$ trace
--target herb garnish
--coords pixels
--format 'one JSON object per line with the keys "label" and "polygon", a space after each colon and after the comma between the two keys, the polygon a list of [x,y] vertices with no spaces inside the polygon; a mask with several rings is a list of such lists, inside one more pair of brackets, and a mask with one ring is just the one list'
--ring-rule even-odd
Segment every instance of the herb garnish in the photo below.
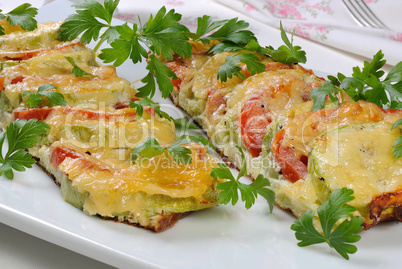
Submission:
{"label": "herb garnish", "polygon": [[[402,157],[402,135],[398,137],[392,145],[393,148],[392,151],[394,154],[394,158],[396,159]],[[398,119],[393,125],[391,129],[391,130],[398,127],[400,125],[402,125],[402,119]]]}
{"label": "herb garnish", "polygon": [[206,146],[214,147],[208,140],[201,136],[197,137],[186,135],[180,135],[169,147],[162,147],[156,139],[152,137],[148,137],[144,142],[138,144],[133,150],[131,155],[131,159],[134,164],[140,156],[141,158],[140,163],[153,157],[163,154],[166,156],[167,160],[170,160],[169,155],[173,158],[174,162],[178,164],[182,163],[182,164],[186,165],[191,163],[192,159],[190,155],[192,152],[191,150],[183,146],[183,145],[192,143],[190,142],[200,143]]}
{"label": "herb garnish", "polygon": [[[208,53],[218,53],[226,51],[238,52],[228,57],[225,63],[218,72],[218,79],[225,81],[233,76],[245,77],[240,71],[239,63],[245,63],[252,75],[265,71],[265,66],[260,61],[255,52],[271,55],[274,60],[289,64],[306,61],[305,54],[298,46],[293,46],[293,34],[290,42],[281,24],[281,36],[286,46],[281,46],[276,50],[271,47],[261,47],[258,43],[253,32],[246,30],[250,24],[236,18],[229,20],[222,20],[213,22],[210,16],[199,17],[196,33],[191,33],[188,28],[179,23],[181,15],[172,10],[167,11],[164,6],[143,25],[134,23],[131,28],[127,23],[119,26],[111,26],[112,16],[119,2],[118,0],[105,0],[104,6],[93,0],[88,0],[73,5],[76,9],[77,14],[70,15],[61,26],[62,30],[60,34],[62,40],[73,40],[81,34],[80,42],[89,42],[98,40],[101,28],[107,28],[106,32],[100,36],[100,41],[95,47],[95,52],[106,39],[110,44],[111,48],[102,49],[99,58],[106,63],[112,63],[117,67],[130,58],[134,64],[146,59],[148,74],[141,80],[145,85],[139,88],[136,96],[143,97],[154,97],[157,82],[163,98],[167,98],[173,90],[172,80],[177,80],[176,74],[161,62],[155,55],[160,55],[170,61],[176,53],[179,57],[190,57],[192,49],[189,39],[207,44],[214,40],[223,42],[213,46]],[[106,22],[106,24],[96,19],[98,18]]]}
{"label": "herb garnish", "polygon": [[83,77],[85,76],[94,77],[97,75],[94,75],[85,71],[78,66],[75,62],[73,58],[68,56],[65,56],[66,59],[70,62],[73,67],[72,72],[76,77]]}
{"label": "herb garnish", "polygon": [[169,120],[173,120],[168,113],[165,112],[160,109],[160,104],[154,102],[150,99],[146,97],[139,100],[132,102],[130,100],[129,105],[130,108],[135,108],[136,110],[137,116],[136,114],[136,119],[140,119],[142,117],[143,113],[143,107],[146,106],[152,108],[159,117]]}
{"label": "herb garnish", "polygon": [[228,204],[231,200],[234,206],[238,201],[238,191],[240,191],[242,201],[245,202],[246,210],[252,207],[258,194],[265,198],[268,203],[270,208],[270,212],[272,212],[275,201],[275,194],[273,190],[269,189],[270,183],[268,179],[261,174],[259,174],[255,180],[250,184],[246,184],[239,181],[240,177],[247,176],[247,166],[244,154],[240,147],[236,146],[239,149],[242,160],[242,165],[237,177],[238,178],[234,178],[229,168],[223,163],[218,163],[219,167],[212,169],[211,176],[222,179],[228,179],[229,181],[218,183],[216,188],[222,191],[218,194],[219,204]]}
{"label": "herb garnish", "polygon": [[[35,161],[32,156],[25,151],[25,149],[32,148],[39,140],[42,134],[45,134],[50,127],[42,121],[38,121],[35,119],[30,119],[29,121],[23,120],[17,120],[6,127],[6,131],[0,134],[0,175],[4,174],[9,179],[13,179],[14,175],[13,170],[20,171],[25,171],[25,168],[31,168]],[[2,153],[2,149],[6,137],[7,138],[8,144],[8,151],[4,157]]]}
{"label": "herb garnish", "polygon": [[32,92],[24,91],[22,97],[24,97],[28,96],[26,103],[29,107],[35,107],[41,103],[42,101],[42,96],[46,97],[48,99],[49,103],[52,107],[56,105],[63,106],[67,105],[67,102],[62,94],[54,91],[49,91],[52,89],[58,89],[58,87],[52,84],[43,84],[38,87],[38,88],[37,92]]}
{"label": "herb garnish", "polygon": [[[8,13],[4,14],[0,13],[0,19],[2,19],[6,18],[6,20],[10,25],[15,26],[19,25],[23,30],[32,31],[37,28],[37,22],[34,18],[37,14],[37,8],[33,7],[32,8],[30,3],[24,3],[11,11]],[[4,29],[1,25],[0,28],[0,35],[4,35],[5,33]],[[2,12],[1,8],[0,12]]]}
{"label": "herb garnish", "polygon": [[[372,61],[370,62],[365,61],[362,69],[358,66],[353,68],[353,72],[352,77],[347,77],[339,72],[336,77],[332,76],[328,76],[329,81],[324,82],[321,86],[313,89],[309,97],[314,99],[314,104],[312,110],[319,110],[324,108],[326,97],[329,96],[330,100],[337,104],[343,102],[343,96],[345,93],[354,101],[362,100],[374,103],[380,106],[385,106],[391,108],[400,108],[402,101],[402,62],[395,65],[385,78],[384,80],[379,80],[386,73],[381,69],[387,61],[383,59],[384,55],[380,49],[374,57]],[[338,95],[342,95],[340,101]]]}
{"label": "herb garnish", "polygon": [[[361,217],[353,217],[353,213],[357,209],[346,204],[354,199],[353,195],[353,190],[345,188],[334,190],[329,199],[320,206],[317,210],[318,215],[323,232],[322,235],[313,225],[314,212],[309,210],[301,217],[295,221],[291,228],[296,232],[295,235],[299,241],[298,246],[302,247],[326,242],[330,247],[335,249],[340,255],[346,259],[349,259],[348,254],[354,254],[357,250],[357,246],[349,244],[359,241],[361,237],[361,235],[355,235],[363,229],[362,224],[364,219]],[[350,220],[346,219],[335,228],[335,224],[340,220],[346,218],[351,218]]]}
{"label": "herb garnish", "polygon": [[[97,41],[99,37],[102,28],[107,28],[105,32],[100,37],[99,43],[95,46],[94,51],[97,51],[104,41],[111,43],[118,35],[116,27],[112,26],[111,23],[113,14],[119,3],[119,0],[105,0],[103,5],[93,0],[86,0],[81,2],[75,3],[72,6],[76,8],[76,14],[70,14],[61,26],[60,38],[62,41],[73,40],[81,34],[80,41],[82,43],[90,43],[92,40]],[[101,20],[100,22],[97,18]]]}
{"label": "herb garnish", "polygon": [[241,68],[238,66],[240,62],[246,64],[248,70],[251,71],[251,75],[257,74],[265,71],[265,65],[261,63],[259,59],[255,54],[255,52],[268,55],[275,61],[287,64],[306,63],[306,52],[302,50],[300,46],[293,46],[293,32],[290,40],[289,40],[284,29],[280,23],[281,37],[285,44],[275,50],[272,46],[264,47],[260,46],[252,33],[248,37],[244,39],[247,42],[235,42],[232,40],[228,41],[224,41],[213,46],[209,52],[215,53],[228,52],[232,52],[241,51],[228,56],[224,64],[220,68],[218,72],[218,79],[224,82],[229,78],[230,78],[234,75],[244,79],[244,75],[240,72]]}

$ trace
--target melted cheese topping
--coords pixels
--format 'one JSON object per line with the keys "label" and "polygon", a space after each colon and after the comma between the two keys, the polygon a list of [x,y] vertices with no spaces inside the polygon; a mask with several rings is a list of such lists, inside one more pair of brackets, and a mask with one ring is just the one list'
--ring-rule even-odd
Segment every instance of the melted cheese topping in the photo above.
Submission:
{"label": "melted cheese topping", "polygon": [[[92,74],[104,77],[112,75],[114,68],[110,67],[93,67],[96,65],[94,52],[90,49],[86,48],[83,44],[72,44],[74,45],[69,45],[58,50],[53,50],[41,52],[40,54],[30,59],[17,63],[19,64],[4,67],[0,74],[0,75],[5,76],[4,86],[10,84],[14,78],[20,77],[35,76],[50,77],[54,75],[62,75],[71,74],[73,66],[69,63],[65,57],[69,57],[73,58],[76,64],[83,69]],[[109,69],[111,70],[107,73],[104,72]]]}
{"label": "melted cheese topping", "polygon": [[174,124],[170,121],[165,119],[151,116],[145,109],[141,119],[135,119],[136,114],[134,109],[130,108],[114,110],[104,108],[104,111],[94,110],[81,110],[77,108],[63,107],[55,107],[49,116],[46,118],[45,123],[49,124],[51,128],[48,134],[48,139],[50,143],[63,139],[67,139],[71,144],[81,148],[90,149],[102,148],[115,149],[133,148],[138,144],[150,137],[154,137],[163,147],[172,144],[176,138]]}
{"label": "melted cheese topping", "polygon": [[298,157],[302,155],[308,156],[311,149],[311,143],[316,137],[325,132],[339,126],[344,126],[349,124],[369,122],[377,122],[379,121],[394,122],[402,116],[402,112],[398,113],[386,113],[379,107],[375,104],[363,101],[356,102],[343,104],[340,108],[317,111],[311,111],[303,113],[297,116],[286,125],[284,137],[281,143],[283,147],[294,148]]}
{"label": "melted cheese topping", "polygon": [[132,165],[130,159],[120,160],[114,158],[112,163],[106,158],[91,154],[91,156],[85,155],[85,150],[80,149],[64,143],[55,142],[51,148],[60,147],[58,146],[72,148],[86,157],[77,159],[67,158],[58,166],[60,170],[69,175],[72,185],[77,187],[79,192],[84,193],[89,193],[84,204],[84,210],[90,214],[100,214],[104,216],[111,216],[117,212],[135,211],[142,212],[137,207],[142,204],[138,202],[135,193],[144,192],[150,195],[165,195],[175,198],[182,198],[193,197],[200,201],[203,201],[202,195],[212,186],[215,181],[210,175],[211,167],[215,166],[215,162],[210,156],[203,153],[203,149],[198,145],[193,144],[188,146],[192,151],[193,162],[189,165],[179,165],[173,162],[173,160],[167,161],[164,155],[158,156],[145,162],[141,165]]}
{"label": "melted cheese topping", "polygon": [[22,82],[15,84],[7,85],[4,91],[7,97],[10,101],[13,107],[17,107],[21,102],[26,100],[21,100],[22,93],[25,91],[36,92],[39,86],[46,83],[50,83],[58,87],[58,89],[51,89],[63,94],[69,105],[87,104],[90,108],[90,104],[101,105],[112,105],[118,102],[129,100],[134,97],[136,92],[128,81],[118,77],[115,73],[107,78],[100,77],[80,78],[76,77],[72,74],[68,75],[55,75],[49,78],[34,76],[25,78]]}
{"label": "melted cheese topping", "polygon": [[[331,192],[338,188],[347,187],[354,190],[355,199],[348,203],[367,213],[369,205],[374,196],[384,192],[390,192],[399,189],[402,185],[402,158],[394,159],[392,151],[392,145],[396,139],[402,134],[402,128],[397,128],[391,131],[392,123],[381,122],[383,123],[370,123],[355,125],[334,130],[316,139],[313,144],[313,149],[310,156],[313,160],[309,167],[309,171],[313,171],[317,176],[312,179],[319,183],[324,184]],[[324,178],[321,180],[317,177]]]}
{"label": "melted cheese topping", "polygon": [[230,108],[241,107],[252,95],[259,95],[263,92],[270,93],[266,96],[263,96],[265,103],[269,105],[270,109],[276,116],[285,110],[297,104],[304,102],[303,96],[309,97],[308,96],[312,89],[311,85],[318,80],[314,75],[308,75],[303,71],[291,69],[287,69],[283,70],[280,70],[261,73],[248,78],[241,84],[237,86],[229,97],[227,103]]}
{"label": "melted cheese topping", "polygon": [[15,29],[8,30],[6,35],[0,36],[0,59],[7,55],[7,53],[14,52],[18,52],[39,49],[52,49],[57,47],[57,45],[64,44],[66,43],[64,42],[57,41],[59,28],[62,22],[50,22],[38,24],[38,28],[33,31],[25,32],[27,31],[15,31]]}

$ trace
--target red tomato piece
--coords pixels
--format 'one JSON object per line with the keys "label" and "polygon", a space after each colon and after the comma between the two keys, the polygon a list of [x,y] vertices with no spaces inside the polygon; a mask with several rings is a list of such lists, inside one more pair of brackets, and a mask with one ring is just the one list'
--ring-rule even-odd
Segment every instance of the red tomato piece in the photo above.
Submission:
{"label": "red tomato piece", "polygon": [[263,99],[261,98],[262,94],[261,95],[252,97],[246,102],[238,119],[238,123],[240,127],[241,133],[242,138],[245,145],[253,157],[258,157],[261,152],[261,148],[263,139],[268,129],[269,124],[272,122],[272,117],[270,109],[264,103]]}
{"label": "red tomato piece", "polygon": [[5,77],[4,76],[0,76],[0,91],[4,89],[4,83]]}
{"label": "red tomato piece", "polygon": [[56,166],[59,166],[67,157],[70,158],[74,159],[83,158],[83,156],[72,150],[66,148],[58,147],[54,149],[53,150],[51,154],[51,163]]}
{"label": "red tomato piece", "polygon": [[21,119],[25,120],[34,119],[41,120],[41,121],[45,120],[48,116],[53,110],[53,108],[39,108],[37,109],[33,109],[18,111],[13,112],[15,120],[16,119]]}
{"label": "red tomato piece", "polygon": [[304,178],[308,174],[307,166],[307,162],[308,158],[304,155],[298,160],[294,151],[289,148],[282,147],[281,143],[280,143],[283,138],[284,134],[284,130],[282,128],[276,135],[272,143],[272,149],[276,159],[280,165],[283,176],[287,179],[293,183],[300,179]]}
{"label": "red tomato piece", "polygon": [[25,77],[24,78],[23,76],[14,78],[11,80],[11,84],[15,84],[19,83],[23,81]]}

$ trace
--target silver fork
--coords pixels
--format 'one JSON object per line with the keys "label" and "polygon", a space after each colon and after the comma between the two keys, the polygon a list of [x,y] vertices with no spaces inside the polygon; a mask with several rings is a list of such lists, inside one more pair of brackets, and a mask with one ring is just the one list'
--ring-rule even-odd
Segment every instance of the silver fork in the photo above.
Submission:
{"label": "silver fork", "polygon": [[358,24],[364,27],[376,28],[381,29],[389,29],[371,10],[366,4],[364,0],[342,0],[344,4],[352,16]]}

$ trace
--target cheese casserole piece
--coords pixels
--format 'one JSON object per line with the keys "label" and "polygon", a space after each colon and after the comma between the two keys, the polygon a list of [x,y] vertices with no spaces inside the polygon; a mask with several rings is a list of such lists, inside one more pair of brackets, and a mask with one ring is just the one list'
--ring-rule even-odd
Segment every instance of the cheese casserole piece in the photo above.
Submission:
{"label": "cheese casserole piece", "polygon": [[132,164],[130,156],[133,149],[137,144],[152,136],[163,146],[168,146],[176,140],[174,124],[168,120],[156,117],[151,109],[144,112],[141,119],[136,119],[135,109],[125,108],[108,111],[91,110],[60,106],[52,108],[41,108],[25,110],[16,110],[12,113],[16,119],[40,118],[52,128],[36,147],[29,149],[29,153],[38,158],[38,163],[49,173],[54,176],[56,183],[60,184],[63,197],[66,201],[90,215],[98,214],[103,217],[138,225],[158,232],[167,229],[187,213],[217,205],[217,194],[215,187],[218,181],[210,176],[211,169],[217,164],[206,152],[205,148],[198,144],[185,145],[192,151],[192,163],[188,165],[178,164],[162,155],[155,157],[140,164]]}
{"label": "cheese casserole piece", "polygon": [[[310,157],[315,139],[332,129],[352,124],[360,124],[374,122],[391,124],[402,117],[402,110],[384,110],[373,103],[348,101],[339,107],[328,103],[325,109],[318,111],[311,111],[312,101],[308,99],[312,89],[322,84],[324,80],[298,65],[287,65],[275,62],[263,55],[257,55],[266,66],[265,72],[250,76],[244,65],[240,65],[245,76],[244,80],[237,77],[222,82],[217,79],[218,70],[230,53],[222,53],[214,55],[205,54],[204,58],[200,58],[197,48],[193,46],[193,54],[197,55],[185,61],[193,64],[184,69],[176,60],[166,61],[166,65],[178,74],[179,81],[174,81],[174,90],[171,97],[175,104],[187,111],[206,132],[221,154],[227,157],[234,166],[240,168],[241,162],[236,146],[240,146],[244,151],[250,176],[255,179],[260,173],[270,179],[272,188],[276,193],[276,204],[282,208],[290,210],[296,217],[300,217],[310,209],[315,211],[329,196],[327,190],[326,195],[321,194],[324,188],[318,188],[311,176]],[[364,227],[368,229],[381,221],[397,217],[395,211],[387,211],[387,215],[377,215],[373,221],[366,213],[358,209],[357,214],[365,217]],[[392,183],[393,174],[386,174],[388,181],[382,181],[382,184],[389,184],[396,192],[398,187]],[[378,192],[365,198],[371,201],[384,194],[380,187]],[[346,186],[353,189],[357,195],[361,195],[353,185],[344,183],[347,185],[335,185],[339,187]],[[392,155],[392,147],[388,147],[389,155]],[[363,134],[356,132],[357,137]],[[205,49],[198,48],[203,53]]]}
{"label": "cheese casserole piece", "polygon": [[[98,215],[104,218],[135,225],[159,232],[171,227],[176,221],[191,212],[218,205],[216,185],[219,180],[211,177],[210,172],[217,164],[202,145],[193,143],[183,146],[191,150],[192,161],[189,165],[178,164],[164,155],[158,156],[134,165],[131,160],[131,153],[134,147],[150,137],[155,138],[163,148],[170,145],[177,139],[173,121],[158,117],[152,107],[144,107],[142,117],[138,117],[135,108],[129,108],[129,101],[140,100],[135,97],[136,92],[130,82],[117,76],[115,67],[109,66],[100,66],[95,59],[95,53],[77,41],[63,43],[58,40],[60,22],[39,24],[38,29],[31,32],[24,32],[16,27],[8,27],[5,35],[0,37],[0,57],[1,61],[0,82],[0,121],[3,128],[13,121],[35,119],[42,120],[50,126],[48,133],[41,138],[37,145],[28,150],[37,160],[38,164],[60,185],[63,198],[69,203],[90,215]],[[36,92],[41,85],[49,83],[58,87],[52,91],[62,93],[67,102],[67,106],[50,107],[47,99],[43,98],[41,103],[35,108],[26,107],[27,97],[23,97],[24,92]],[[77,78],[72,72],[73,65],[64,57],[71,57],[79,67],[92,75]]]}

